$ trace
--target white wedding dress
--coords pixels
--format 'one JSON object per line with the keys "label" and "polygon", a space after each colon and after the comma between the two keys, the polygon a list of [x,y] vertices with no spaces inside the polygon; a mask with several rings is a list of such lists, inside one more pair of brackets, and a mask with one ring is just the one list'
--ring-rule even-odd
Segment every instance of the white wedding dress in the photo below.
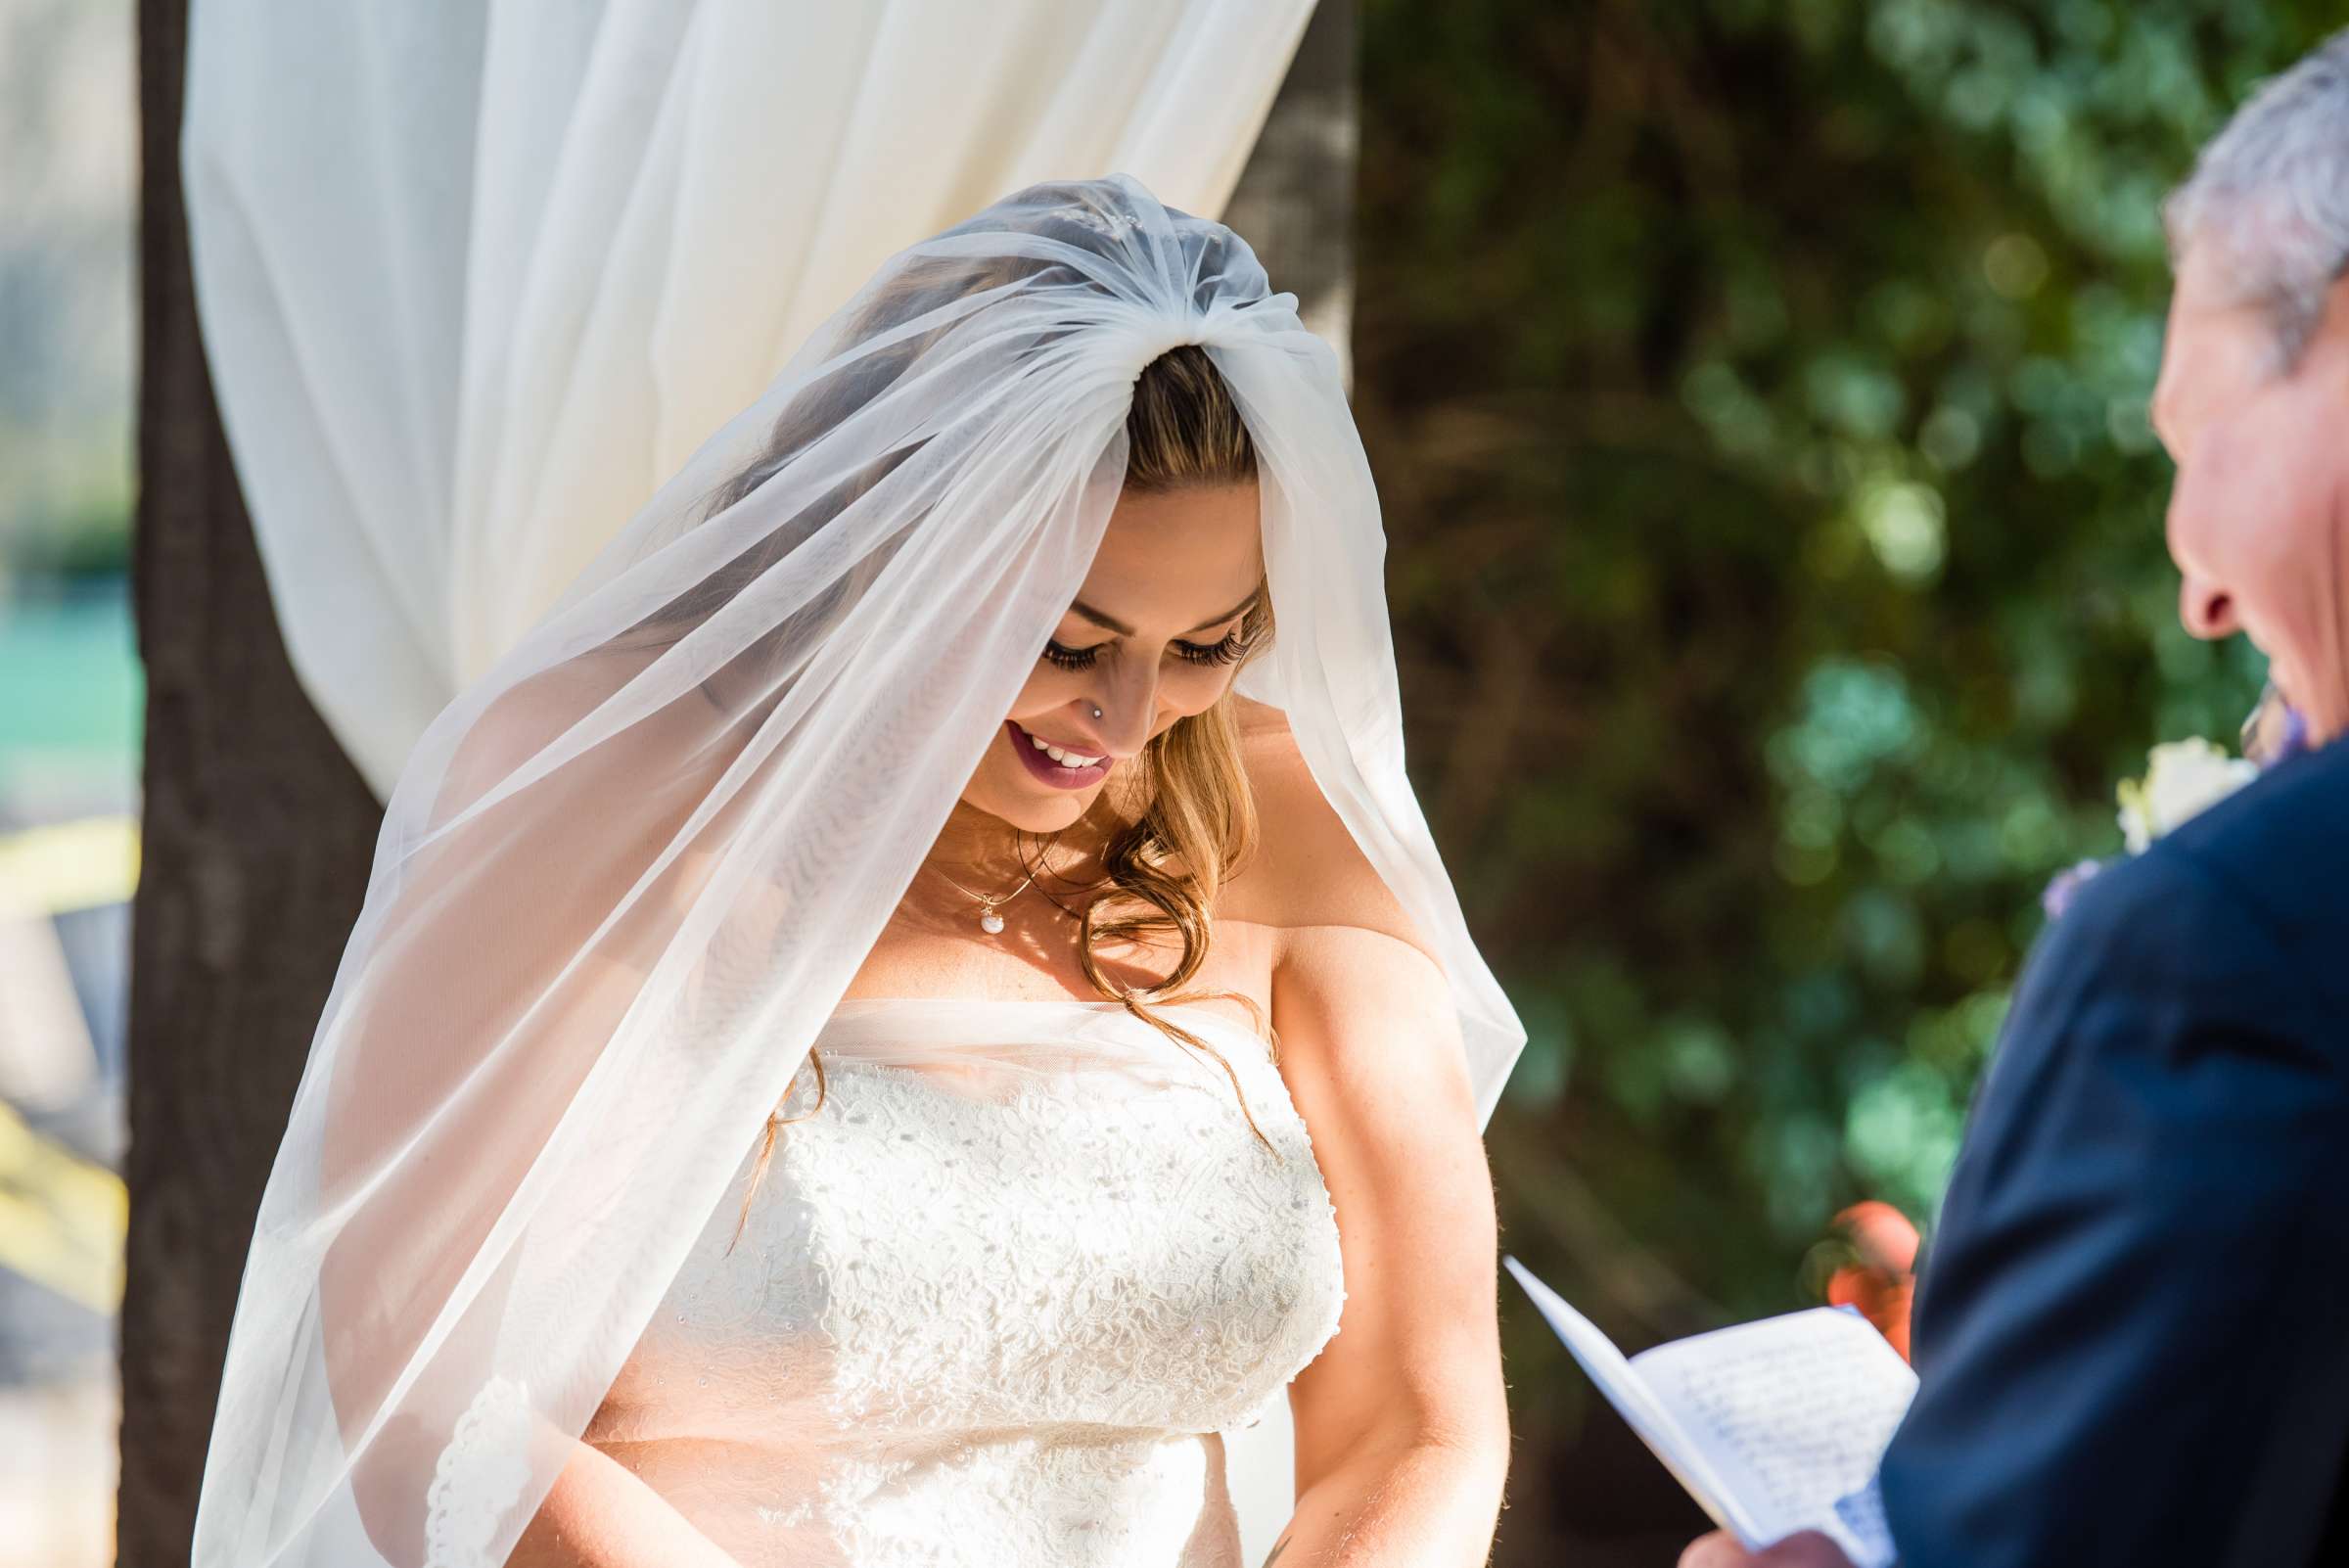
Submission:
{"label": "white wedding dress", "polygon": [[[827,1084],[820,1111],[787,1126],[735,1241],[754,1147],[585,1435],[635,1470],[746,1567],[1221,1568],[1241,1562],[1219,1432],[1251,1423],[1335,1332],[1344,1294],[1335,1217],[1304,1126],[1260,1037],[1215,1009],[1185,1004],[1165,1011],[1226,1058],[1270,1151],[1256,1139],[1223,1069],[1106,1001],[913,999],[847,1000],[817,1038]],[[802,1116],[814,1101],[812,1067],[803,1067],[785,1111]]]}

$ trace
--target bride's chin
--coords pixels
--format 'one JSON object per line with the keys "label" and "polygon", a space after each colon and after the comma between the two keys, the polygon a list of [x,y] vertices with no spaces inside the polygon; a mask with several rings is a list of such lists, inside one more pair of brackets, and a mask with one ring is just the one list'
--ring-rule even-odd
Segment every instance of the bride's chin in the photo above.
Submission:
{"label": "bride's chin", "polygon": [[963,802],[1020,831],[1044,836],[1066,829],[1080,818],[1098,793],[1098,788],[1073,792],[1059,791],[1043,792],[1024,780],[1008,784],[1000,780],[987,780],[983,786],[964,793]]}

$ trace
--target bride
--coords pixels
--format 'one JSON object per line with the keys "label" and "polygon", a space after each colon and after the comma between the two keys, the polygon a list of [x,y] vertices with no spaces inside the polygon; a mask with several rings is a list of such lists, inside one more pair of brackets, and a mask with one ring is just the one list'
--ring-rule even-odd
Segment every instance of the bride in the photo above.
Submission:
{"label": "bride", "polygon": [[1294,1422],[1295,1509],[1272,1559],[1369,1568],[1484,1562],[1509,1451],[1495,1315],[1495,1217],[1478,1132],[1524,1035],[1469,939],[1405,776],[1374,493],[1330,355],[1228,228],[1169,209],[1126,177],[1030,188],[894,258],[642,511],[519,648],[441,715],[407,763],[261,1210],[236,1315],[197,1528],[197,1566],[957,1565],[1236,1565],[1241,1552],[1222,1438],[1287,1407]]}

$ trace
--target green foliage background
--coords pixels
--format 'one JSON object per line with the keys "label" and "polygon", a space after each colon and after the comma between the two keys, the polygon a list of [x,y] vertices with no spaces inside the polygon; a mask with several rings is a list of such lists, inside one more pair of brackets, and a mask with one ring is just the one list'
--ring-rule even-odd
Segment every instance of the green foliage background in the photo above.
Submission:
{"label": "green foliage background", "polygon": [[[2111,789],[2156,739],[2234,734],[2263,676],[2252,649],[2195,644],[2179,629],[2161,525],[2170,468],[2145,421],[2169,287],[2159,201],[2246,90],[2349,18],[2335,6],[2244,0],[1364,0],[1357,407],[1386,499],[1415,770],[1478,928],[1534,1036],[1492,1135],[1508,1246],[1634,1344],[1815,1300],[1822,1234],[1841,1204],[1874,1195],[1928,1221],[2052,873],[2118,847]],[[1507,1288],[1522,1460],[1499,1561],[1542,1561],[1542,1469],[1576,1437],[1582,1383]]]}

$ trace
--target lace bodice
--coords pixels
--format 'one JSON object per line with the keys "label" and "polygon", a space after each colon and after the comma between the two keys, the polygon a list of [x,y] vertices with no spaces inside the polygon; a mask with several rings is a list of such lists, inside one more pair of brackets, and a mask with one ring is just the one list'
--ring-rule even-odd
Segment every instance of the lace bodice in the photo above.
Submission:
{"label": "lace bodice", "polygon": [[[994,1568],[1223,1568],[1240,1560],[1219,1432],[1250,1423],[1334,1333],[1344,1294],[1335,1219],[1306,1130],[1261,1039],[1208,1008],[1169,1010],[1228,1061],[1270,1151],[1255,1138],[1224,1070],[1106,1002],[868,1000],[845,1002],[817,1042],[826,1067],[822,1108],[786,1128],[735,1241],[753,1149],[586,1435],[633,1467],[746,1566],[901,1568],[947,1563]],[[812,1069],[804,1068],[785,1111],[800,1116],[814,1102]]]}

